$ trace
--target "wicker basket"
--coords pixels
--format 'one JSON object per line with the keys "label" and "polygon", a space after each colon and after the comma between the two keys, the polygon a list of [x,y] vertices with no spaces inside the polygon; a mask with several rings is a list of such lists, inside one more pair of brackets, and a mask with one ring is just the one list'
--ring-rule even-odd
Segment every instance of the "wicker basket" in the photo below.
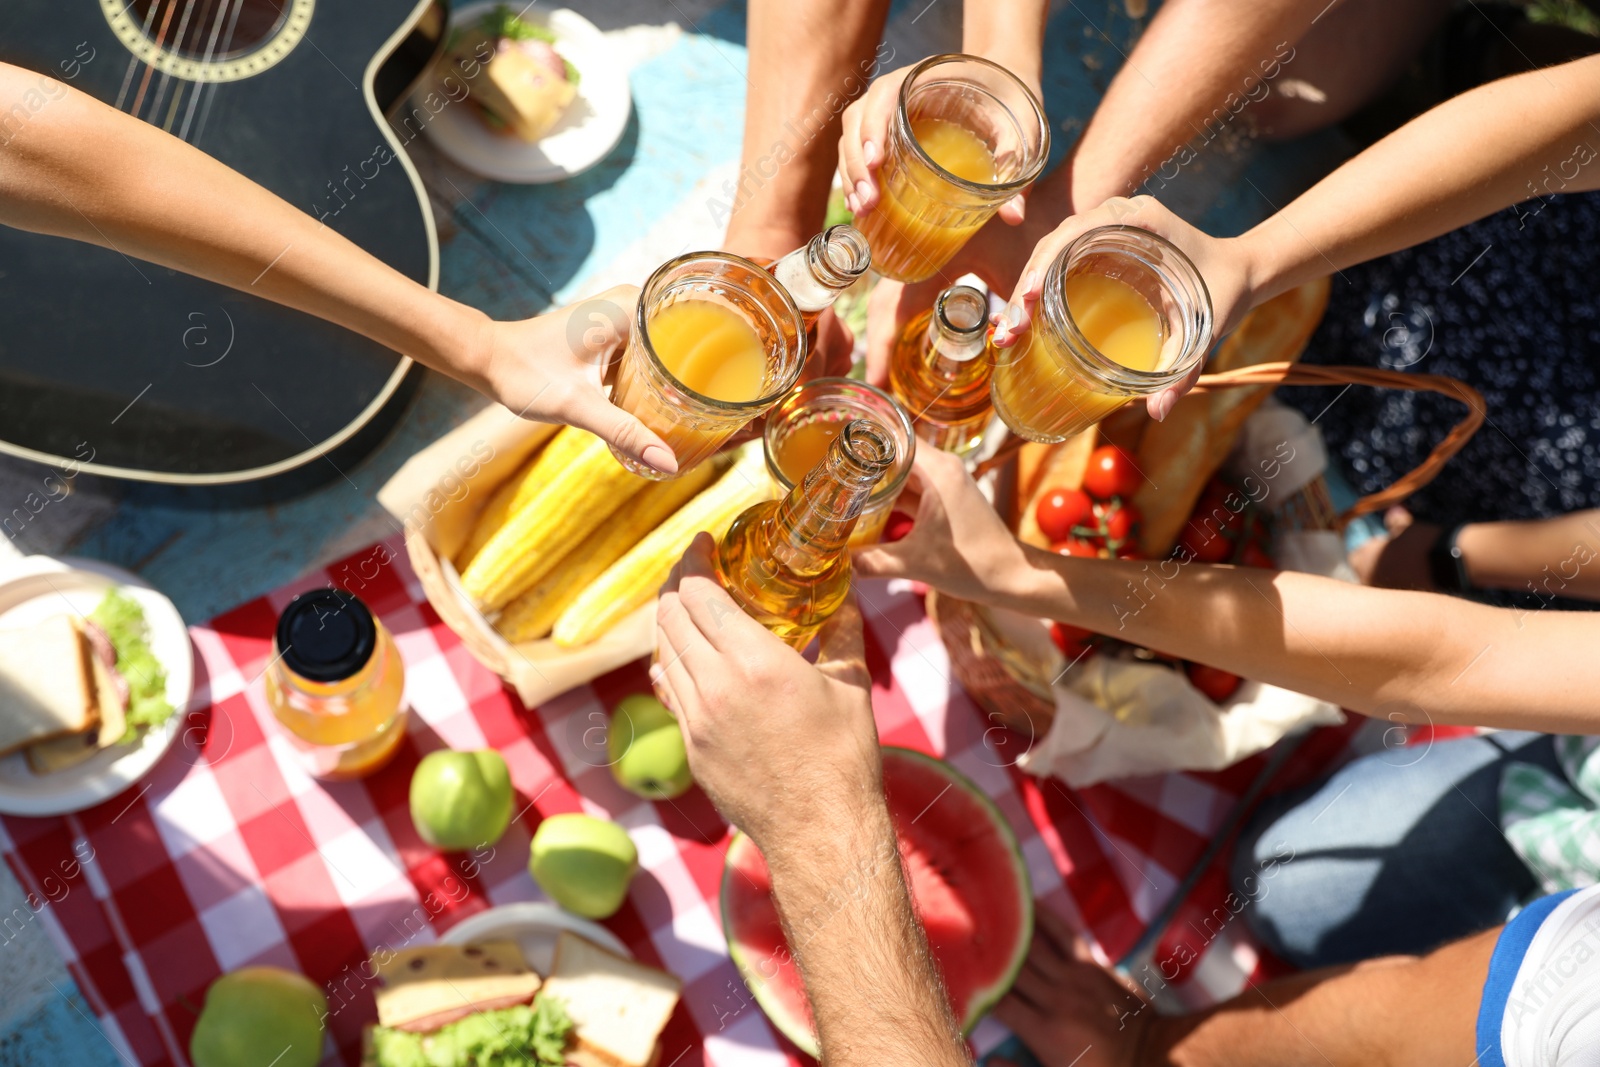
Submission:
{"label": "wicker basket", "polygon": [[[1325,482],[1319,476],[1277,510],[1293,527],[1342,529],[1352,518],[1386,509],[1429,483],[1485,422],[1483,398],[1473,387],[1450,377],[1344,366],[1321,366],[1275,361],[1202,376],[1192,392],[1264,385],[1356,385],[1438,393],[1463,402],[1468,414],[1439,442],[1422,463],[1387,488],[1360,499],[1343,512],[1335,515]],[[926,605],[948,653],[954,676],[995,722],[1030,737],[1041,737],[1049,730],[1056,708],[1052,686],[1057,665],[1042,662],[1020,652],[1004,635],[994,615],[984,606],[929,592]],[[977,468],[980,476],[1008,463],[1023,442],[1015,436]]]}

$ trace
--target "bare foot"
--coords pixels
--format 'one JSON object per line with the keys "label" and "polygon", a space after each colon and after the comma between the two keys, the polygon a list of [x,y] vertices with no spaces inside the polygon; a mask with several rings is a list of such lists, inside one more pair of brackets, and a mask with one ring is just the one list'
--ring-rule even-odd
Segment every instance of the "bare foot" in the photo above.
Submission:
{"label": "bare foot", "polygon": [[1037,911],[1033,943],[1013,989],[995,1008],[995,1018],[1011,1029],[1046,1067],[1133,1067],[1144,1031],[1154,1019],[1154,1011],[1137,991],[1097,963],[1088,947],[1062,919],[1043,909]]}

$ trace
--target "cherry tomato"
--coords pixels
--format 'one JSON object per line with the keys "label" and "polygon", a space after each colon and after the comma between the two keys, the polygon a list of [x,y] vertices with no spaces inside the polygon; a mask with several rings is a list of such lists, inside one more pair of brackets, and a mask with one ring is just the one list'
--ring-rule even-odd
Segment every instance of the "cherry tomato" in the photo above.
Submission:
{"label": "cherry tomato", "polygon": [[1073,528],[1089,524],[1093,517],[1093,503],[1088,495],[1080,489],[1054,489],[1041,497],[1036,506],[1035,517],[1041,531],[1051,542],[1064,540],[1072,536]]}
{"label": "cherry tomato", "polygon": [[1232,697],[1242,684],[1242,680],[1238,675],[1207,665],[1191,662],[1186,665],[1186,673],[1191,683],[1211,701],[1219,704]]}
{"label": "cherry tomato", "polygon": [[1226,561],[1232,557],[1234,543],[1229,538],[1219,533],[1197,528],[1193,521],[1184,530],[1178,544],[1180,558],[1187,558],[1194,562],[1217,563]]}
{"label": "cherry tomato", "polygon": [[1125,542],[1134,535],[1142,523],[1142,513],[1136,505],[1122,500],[1113,501],[1097,505],[1096,510],[1100,531],[1108,543],[1117,544]]}
{"label": "cherry tomato", "polygon": [[1273,570],[1277,569],[1274,559],[1256,542],[1252,541],[1246,544],[1240,556],[1239,563],[1244,566]]}
{"label": "cherry tomato", "polygon": [[892,512],[886,522],[880,540],[884,543],[890,543],[898,541],[910,533],[914,525],[913,517],[903,512],[897,510]]}
{"label": "cherry tomato", "polygon": [[1084,489],[1092,496],[1103,501],[1119,496],[1131,496],[1139,489],[1145,479],[1131,457],[1113,445],[1105,445],[1098,448],[1092,453],[1083,482]]}
{"label": "cherry tomato", "polygon": [[1137,545],[1132,543],[1128,543],[1116,550],[1115,557],[1120,560],[1142,560],[1146,558]]}
{"label": "cherry tomato", "polygon": [[1082,628],[1054,621],[1050,627],[1051,638],[1064,657],[1071,661],[1075,661],[1094,648],[1090,640],[1094,637],[1093,632]]}
{"label": "cherry tomato", "polygon": [[1089,541],[1074,537],[1069,537],[1064,540],[1052,544],[1050,549],[1060,554],[1068,556],[1088,558],[1098,558],[1100,554],[1100,547]]}

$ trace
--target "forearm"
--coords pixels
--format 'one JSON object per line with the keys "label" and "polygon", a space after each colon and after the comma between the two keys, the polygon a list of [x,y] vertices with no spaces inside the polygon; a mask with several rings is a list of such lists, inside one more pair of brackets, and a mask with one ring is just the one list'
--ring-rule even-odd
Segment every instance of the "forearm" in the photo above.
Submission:
{"label": "forearm", "polygon": [[1275,215],[1245,235],[1256,303],[1314,278],[1430,239],[1512,205],[1530,201],[1525,218],[1534,213],[1530,199],[1600,187],[1600,55],[1483,85],[1435,107],[1355,157]]}
{"label": "forearm", "polygon": [[[309,216],[190,145],[62,85],[61,92],[0,146],[0,222],[23,229],[95,243],[123,254],[205,278],[332,321],[475,385],[481,376],[479,340],[488,318],[408,279]],[[0,65],[0,104],[38,86],[39,75]]]}
{"label": "forearm", "polygon": [[822,228],[835,167],[842,112],[888,61],[878,47],[888,9],[887,0],[844,0],[829,4],[765,0],[749,5],[747,36],[749,82],[739,174],[724,191],[730,210],[727,244],[734,252],[777,257]]}
{"label": "forearm", "polygon": [[1562,597],[1600,600],[1600,510],[1587,510],[1552,519],[1521,522],[1471,523],[1461,529],[1457,541],[1469,580],[1477,587],[1531,592],[1543,598]]}
{"label": "forearm", "polygon": [[1578,732],[1600,729],[1592,697],[1600,672],[1590,651],[1600,620],[1569,612],[1518,613],[1435,594],[1375,589],[1311,575],[1168,561],[1153,563],[1074,559],[1028,548],[1004,576],[991,583],[993,602],[1022,612],[1074,624],[1167,654],[1215,666],[1242,676],[1314,696],[1360,712],[1440,723]]}
{"label": "forearm", "polygon": [[1457,1067],[1475,1060],[1475,1018],[1498,929],[1446,946],[1422,958],[1389,957],[1349,967],[1310,972],[1258,986],[1215,1008],[1188,1016],[1157,1018],[1146,1039],[1138,1067],[1266,1067],[1287,1063],[1315,1063],[1338,1067]]}
{"label": "forearm", "polygon": [[1068,164],[1053,175],[1042,192],[1063,208],[1053,222],[1073,212],[1090,209],[1115,196],[1131,196],[1148,180],[1156,192],[1183,168],[1186,152],[1200,151],[1234,122],[1248,122],[1248,111],[1293,56],[1293,45],[1310,25],[1320,5],[1302,0],[1261,0],[1252,4],[1231,0],[1172,0],[1161,7],[1121,68],[1085,128]]}
{"label": "forearm", "polygon": [[904,1064],[908,1067],[964,1067],[968,1062],[964,1045],[920,925],[912,909],[886,804],[880,798],[861,805],[854,818],[838,820],[812,834],[803,847],[776,851],[769,858],[775,897],[810,1000],[825,1064],[863,1067]]}
{"label": "forearm", "polygon": [[962,52],[988,59],[1015,74],[1036,93],[1040,92],[1044,30],[1049,8],[1048,0],[993,0],[989,3],[971,2],[963,4]]}

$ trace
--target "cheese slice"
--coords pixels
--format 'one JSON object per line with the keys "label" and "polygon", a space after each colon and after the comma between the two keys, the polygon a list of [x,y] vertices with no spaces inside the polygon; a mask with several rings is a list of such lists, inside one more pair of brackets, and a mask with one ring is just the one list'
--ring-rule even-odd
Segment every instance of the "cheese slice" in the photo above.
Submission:
{"label": "cheese slice", "polygon": [[561,1001],[574,1025],[577,1050],[569,1058],[588,1067],[647,1067],[656,1055],[658,1039],[678,1003],[681,981],[666,972],[623,958],[569,932],[560,933],[550,976],[544,986],[544,995]]}
{"label": "cheese slice", "polygon": [[487,941],[470,946],[436,945],[401,950],[376,963],[382,984],[375,996],[381,1026],[427,1033],[472,1013],[530,1002],[543,982],[528,966],[516,941]]}

